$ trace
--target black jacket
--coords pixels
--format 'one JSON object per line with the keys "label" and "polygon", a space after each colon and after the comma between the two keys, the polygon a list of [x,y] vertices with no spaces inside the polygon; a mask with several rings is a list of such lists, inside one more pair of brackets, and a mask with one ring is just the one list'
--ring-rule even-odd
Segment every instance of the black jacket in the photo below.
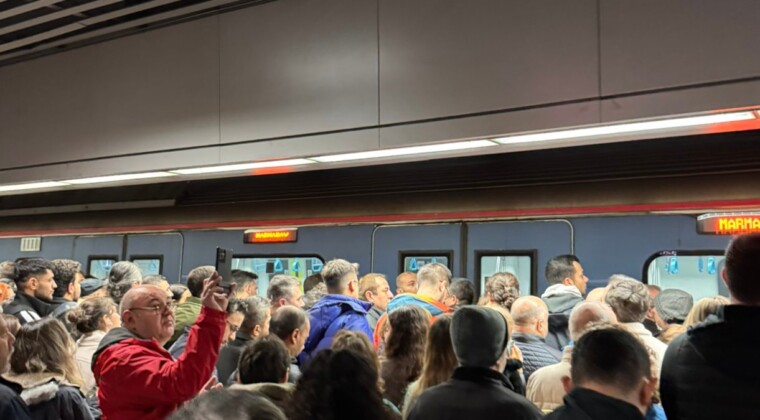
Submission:
{"label": "black jacket", "polygon": [[561,352],[570,341],[568,325],[570,312],[576,304],[583,301],[582,297],[572,294],[567,293],[563,294],[558,294],[546,297],[541,299],[547,304],[549,311],[549,333],[546,338],[546,344],[554,348]]}
{"label": "black jacket", "polygon": [[19,395],[22,389],[20,385],[0,378],[0,419],[4,419],[27,420],[31,419],[31,414],[25,403]]}
{"label": "black jacket", "polygon": [[511,336],[522,353],[523,357],[523,369],[526,383],[531,374],[542,367],[558,363],[562,355],[559,351],[547,345],[544,339],[535,335],[515,333]]}
{"label": "black jacket", "polygon": [[760,358],[757,353],[760,348],[760,335],[756,333],[760,320],[760,307],[729,305],[724,307],[715,315],[675,339],[669,346],[664,358],[661,379],[661,397],[668,420],[717,419],[760,419]]}
{"label": "black jacket", "polygon": [[576,388],[563,398],[564,406],[558,408],[553,412],[545,417],[548,420],[643,420],[644,416],[637,407],[627,402],[604,395],[591,390],[580,388]]}
{"label": "black jacket", "polygon": [[33,420],[46,420],[50,419],[71,420],[93,420],[93,416],[84,397],[78,388],[62,383],[54,379],[46,381],[42,378],[45,374],[26,374],[14,376],[12,380],[23,379],[18,382],[24,382],[24,378],[28,378],[27,384],[23,384],[24,388],[21,393],[21,397],[27,405]]}
{"label": "black jacket", "polygon": [[4,313],[14,315],[19,321],[21,325],[34,321],[51,314],[56,306],[32,296],[24,294],[19,291],[16,295],[13,301],[4,306]]}
{"label": "black jacket", "polygon": [[408,419],[412,420],[429,419],[433,420],[462,419],[509,419],[513,420],[528,419],[542,419],[542,414],[532,403],[512,390],[508,380],[500,373],[487,368],[469,367],[459,367],[454,372],[452,378],[448,381],[424,391],[417,399],[409,410]]}
{"label": "black jacket", "polygon": [[239,360],[246,343],[254,339],[251,335],[238,331],[236,334],[235,339],[222,347],[217,361],[216,368],[218,374],[219,382],[223,383],[226,387],[229,385],[228,381],[229,379],[237,369]]}

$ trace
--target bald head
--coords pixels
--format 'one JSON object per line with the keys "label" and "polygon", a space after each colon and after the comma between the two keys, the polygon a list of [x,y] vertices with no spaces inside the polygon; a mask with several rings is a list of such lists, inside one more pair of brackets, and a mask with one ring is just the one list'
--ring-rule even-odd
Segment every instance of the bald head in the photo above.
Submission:
{"label": "bald head", "polygon": [[132,288],[126,293],[122,299],[120,307],[122,326],[137,336],[144,339],[155,339],[163,346],[172,336],[175,323],[171,300],[160,287],[152,285],[140,285]]}
{"label": "bald head", "polygon": [[570,315],[569,322],[569,330],[571,339],[574,343],[581,337],[591,324],[598,323],[606,323],[613,324],[617,323],[617,318],[609,305],[599,302],[589,302],[587,301],[574,307]]}
{"label": "bald head", "polygon": [[533,296],[524,296],[515,300],[511,309],[511,315],[515,323],[515,332],[545,337],[548,333],[548,307],[540,298]]}
{"label": "bald head", "polygon": [[590,291],[587,295],[585,302],[596,302],[603,303],[607,292],[607,287],[599,287],[601,288],[596,288]]}

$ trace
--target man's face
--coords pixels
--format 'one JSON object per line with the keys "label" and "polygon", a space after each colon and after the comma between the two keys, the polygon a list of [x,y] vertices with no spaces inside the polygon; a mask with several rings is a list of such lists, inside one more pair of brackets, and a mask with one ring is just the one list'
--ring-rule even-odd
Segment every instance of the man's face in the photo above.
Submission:
{"label": "man's face", "polygon": [[269,335],[269,331],[271,318],[271,307],[267,312],[267,314],[265,319],[261,324],[260,326],[261,328],[259,332],[258,336],[267,336]]}
{"label": "man's face", "polygon": [[417,276],[413,273],[408,274],[403,274],[397,278],[397,294],[408,293],[416,293],[418,288],[417,283]]}
{"label": "man's face", "polygon": [[243,314],[239,312],[235,312],[227,316],[227,321],[225,325],[225,331],[222,345],[234,340],[237,332],[239,330],[244,318]]}
{"label": "man's face", "polygon": [[53,297],[53,293],[57,285],[54,280],[54,276],[51,270],[48,269],[42,274],[33,277],[36,279],[36,287],[34,290],[34,296],[40,299],[50,301]]}
{"label": "man's face", "polygon": [[86,277],[81,273],[76,273],[73,281],[69,284],[70,289],[69,292],[72,296],[72,301],[76,302],[80,299],[81,295],[81,282]]}
{"label": "man's face", "polygon": [[305,304],[303,300],[303,294],[300,288],[301,287],[293,287],[292,290],[292,294],[288,302],[289,305],[294,306],[300,308],[304,308]]}
{"label": "man's face", "polygon": [[310,321],[307,316],[305,326],[301,330],[297,343],[296,348],[298,350],[293,356],[300,354],[303,350],[305,346],[305,343],[310,333]]}
{"label": "man's face", "polygon": [[379,278],[377,280],[378,285],[375,293],[370,292],[371,296],[369,299],[369,301],[382,310],[385,311],[389,302],[393,297],[393,296],[388,283],[385,279]]}
{"label": "man's face", "polygon": [[128,329],[140,337],[147,339],[154,338],[163,345],[170,339],[173,334],[175,323],[174,314],[172,308],[173,305],[171,300],[167,298],[165,292],[157,287],[150,287],[133,300],[130,305],[122,314],[122,324]]}
{"label": "man's face", "polygon": [[572,279],[572,283],[579,289],[581,293],[585,295],[587,287],[588,279],[584,274],[582,266],[577,262],[572,262],[575,269],[574,277]]}
{"label": "man's face", "polygon": [[0,375],[8,372],[10,365],[9,361],[13,350],[13,345],[15,341],[15,337],[11,334],[6,325],[4,319],[0,316]]}

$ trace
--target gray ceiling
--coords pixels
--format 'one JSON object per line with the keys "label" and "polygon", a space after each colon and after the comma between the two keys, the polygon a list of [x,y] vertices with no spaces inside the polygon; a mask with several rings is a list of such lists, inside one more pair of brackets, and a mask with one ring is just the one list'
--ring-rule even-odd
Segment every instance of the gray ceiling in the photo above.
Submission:
{"label": "gray ceiling", "polygon": [[268,2],[273,0],[76,0],[0,0],[0,65],[5,65],[54,52],[157,27],[185,20],[222,12],[231,9]]}

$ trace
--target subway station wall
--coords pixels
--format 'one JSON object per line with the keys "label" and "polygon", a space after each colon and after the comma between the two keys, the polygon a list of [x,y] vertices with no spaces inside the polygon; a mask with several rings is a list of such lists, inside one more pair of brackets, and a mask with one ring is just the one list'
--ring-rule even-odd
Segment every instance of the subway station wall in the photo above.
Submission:
{"label": "subway station wall", "polygon": [[499,0],[414,0],[281,0],[67,51],[0,68],[0,139],[6,150],[0,157],[0,182],[95,175],[183,166],[351,151],[548,128],[760,104],[760,58],[754,53],[760,34],[760,4],[751,0],[724,2],[693,2],[688,0],[623,2],[580,0],[575,2]]}

